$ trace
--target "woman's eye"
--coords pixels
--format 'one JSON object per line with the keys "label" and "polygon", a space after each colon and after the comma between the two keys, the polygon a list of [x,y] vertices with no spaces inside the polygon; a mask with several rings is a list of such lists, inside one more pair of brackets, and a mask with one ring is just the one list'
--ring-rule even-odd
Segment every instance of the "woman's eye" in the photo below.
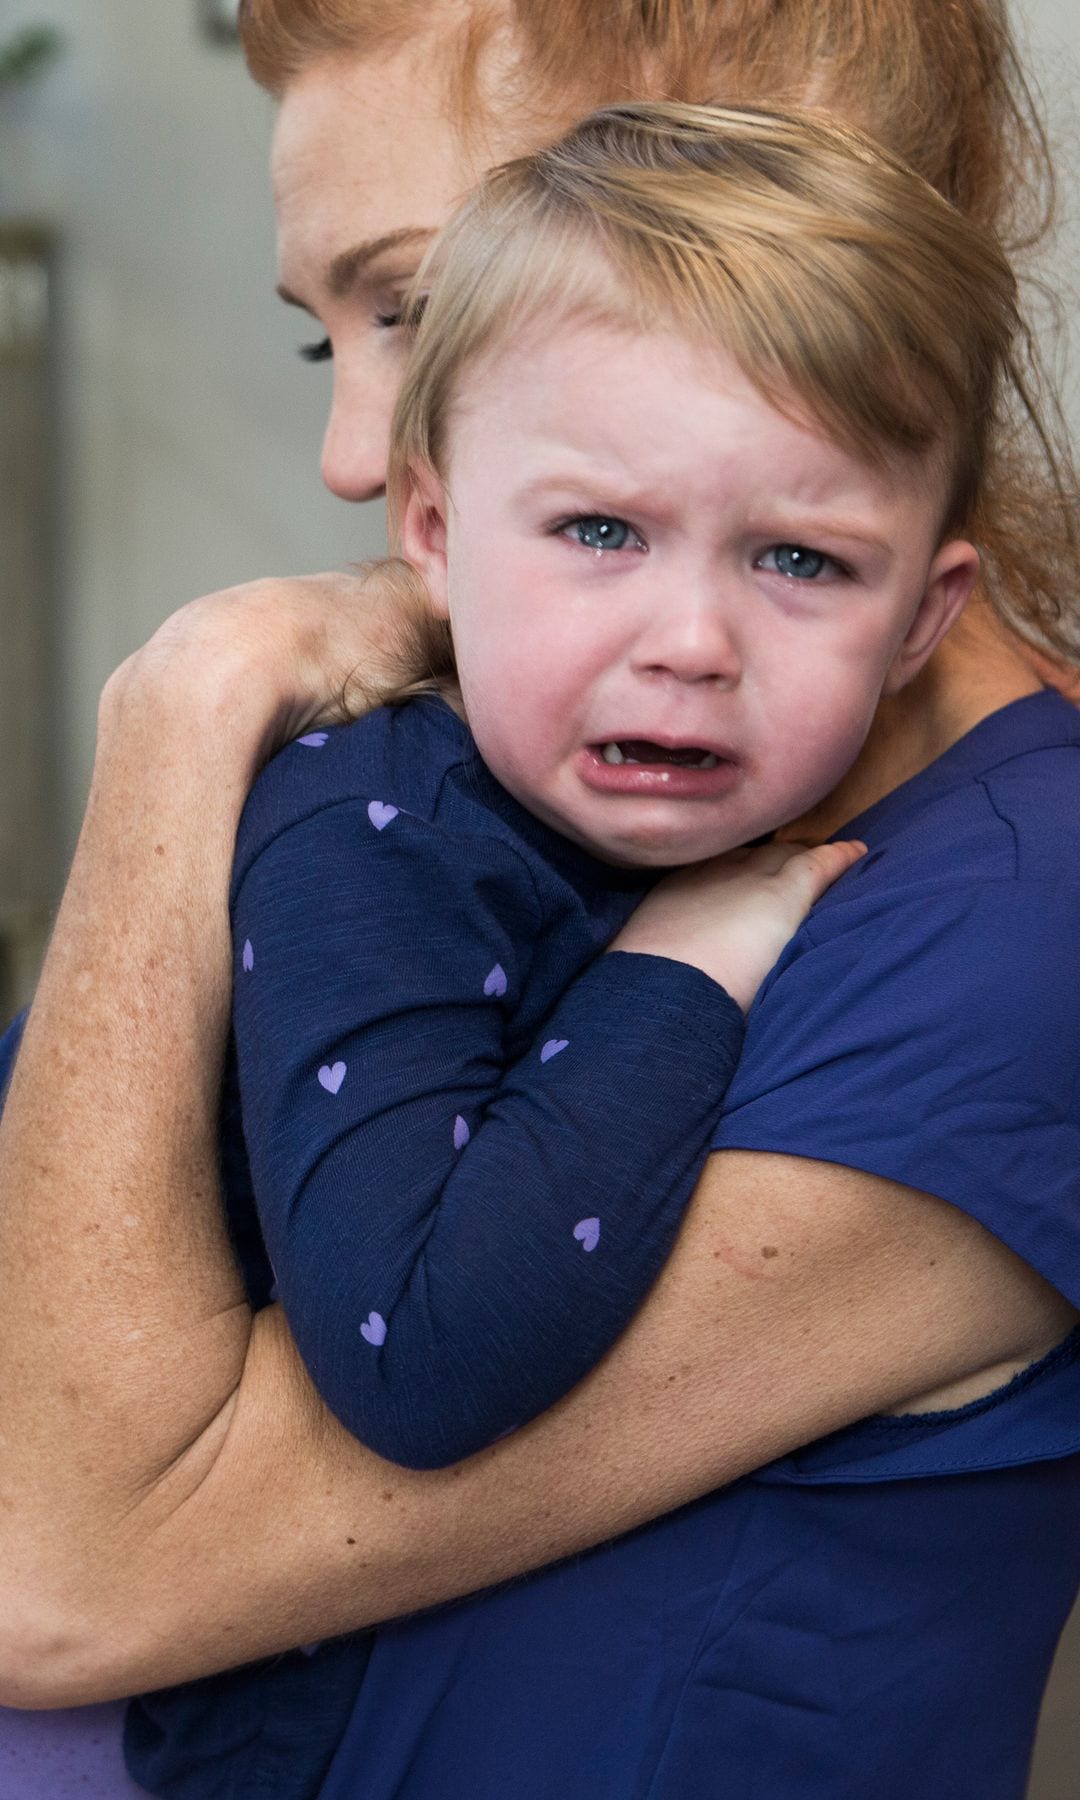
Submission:
{"label": "woman's eye", "polygon": [[779,544],[771,547],[759,560],[758,566],[790,578],[812,582],[827,569],[840,573],[844,572],[839,564],[825,554],[804,546],[795,544]]}
{"label": "woman's eye", "polygon": [[624,549],[629,545],[635,548],[644,548],[641,538],[625,521],[601,515],[580,517],[570,521],[561,529],[584,547],[599,553]]}
{"label": "woman's eye", "polygon": [[333,359],[333,349],[331,341],[328,337],[321,340],[299,346],[299,355],[305,361],[311,363],[317,363]]}
{"label": "woman's eye", "polygon": [[376,310],[373,316],[374,325],[379,330],[389,331],[404,327],[411,330],[416,330],[422,319],[428,297],[426,293],[421,293],[410,306],[403,298],[392,306]]}

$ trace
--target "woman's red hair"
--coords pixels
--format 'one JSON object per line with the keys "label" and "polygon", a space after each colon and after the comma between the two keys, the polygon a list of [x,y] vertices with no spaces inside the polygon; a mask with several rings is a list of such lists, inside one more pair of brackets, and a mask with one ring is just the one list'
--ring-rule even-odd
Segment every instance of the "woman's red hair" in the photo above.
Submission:
{"label": "woman's red hair", "polygon": [[1048,221],[1052,189],[1051,166],[1039,117],[1024,79],[1003,0],[605,0],[601,10],[594,0],[241,0],[240,27],[248,65],[256,81],[277,96],[312,62],[341,53],[366,54],[432,31],[442,15],[460,42],[458,99],[463,113],[475,94],[469,86],[486,41],[507,26],[518,53],[519,78],[509,99],[519,112],[525,103],[538,147],[597,106],[639,98],[820,106],[861,127],[912,165],[960,209],[997,232],[1012,247],[1037,240]]}

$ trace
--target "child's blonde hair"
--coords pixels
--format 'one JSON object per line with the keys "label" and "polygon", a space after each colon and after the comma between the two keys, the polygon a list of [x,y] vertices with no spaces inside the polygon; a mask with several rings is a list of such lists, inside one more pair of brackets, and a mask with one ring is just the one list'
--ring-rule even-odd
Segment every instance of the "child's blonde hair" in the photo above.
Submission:
{"label": "child's blonde hair", "polygon": [[861,133],[812,113],[654,103],[616,106],[591,115],[553,147],[495,170],[460,209],[434,247],[417,286],[431,288],[395,414],[388,485],[392,509],[400,504],[413,468],[425,464],[445,474],[448,433],[463,373],[528,329],[580,317],[646,331],[669,331],[728,352],[769,401],[864,457],[941,455],[947,480],[941,534],[969,533],[983,552],[990,595],[1007,624],[1041,646],[1075,656],[1076,629],[1059,604],[1074,543],[1071,493],[1059,462],[1049,485],[1032,464],[1024,501],[1040,508],[1032,555],[1015,541],[1018,513],[1002,496],[1021,489],[1021,440],[1034,415],[1013,355],[1022,331],[1014,272],[993,235],[956,211],[928,183]]}

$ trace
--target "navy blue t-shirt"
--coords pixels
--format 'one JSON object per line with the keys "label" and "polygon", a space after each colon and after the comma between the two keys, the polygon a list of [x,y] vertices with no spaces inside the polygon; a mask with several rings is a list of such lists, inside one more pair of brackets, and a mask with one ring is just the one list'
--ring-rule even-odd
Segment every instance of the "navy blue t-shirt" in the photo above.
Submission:
{"label": "navy blue t-shirt", "polygon": [[868,855],[820,901],[762,985],[753,1010],[742,1057],[714,1138],[714,1147],[771,1150],[845,1164],[938,1196],[973,1216],[1080,1306],[1080,712],[1055,693],[1016,702],[985,721],[929,768],[855,820],[848,829],[868,843]]}
{"label": "navy blue t-shirt", "polygon": [[[322,1799],[545,1800],[556,1793],[600,1800],[695,1800],[720,1791],[747,1800],[888,1800],[947,1792],[952,1800],[1020,1800],[1045,1672],[1080,1578],[1080,1360],[1075,1337],[1001,1391],[956,1412],[863,1421],[607,1547],[498,1590],[380,1630],[370,1639],[338,1640],[305,1660],[312,1714],[276,1708],[275,1674],[293,1659],[160,1696],[134,1711],[130,1766],[150,1789],[184,1800],[320,1793]],[[759,995],[716,1143],[834,1160],[895,1178],[970,1211],[1073,1300],[1080,1299],[1075,970],[1080,931],[1080,714],[1049,693],[995,713],[931,767],[846,828],[868,840],[871,854],[822,900]],[[320,1775],[348,1718],[329,1776]]]}
{"label": "navy blue t-shirt", "polygon": [[[547,1800],[564,1793],[596,1800],[866,1800],[948,1795],[950,1800],[1022,1800],[1039,1702],[1055,1644],[1080,1582],[1080,1335],[993,1395],[950,1413],[864,1420],[611,1545],[506,1587],[381,1629],[320,1800]],[[934,765],[845,828],[871,851],[817,906],[761,990],[714,1143],[831,1160],[899,1180],[970,1212],[1080,1305],[1080,987],[1080,715],[1054,694],[1023,700],[987,719]]]}

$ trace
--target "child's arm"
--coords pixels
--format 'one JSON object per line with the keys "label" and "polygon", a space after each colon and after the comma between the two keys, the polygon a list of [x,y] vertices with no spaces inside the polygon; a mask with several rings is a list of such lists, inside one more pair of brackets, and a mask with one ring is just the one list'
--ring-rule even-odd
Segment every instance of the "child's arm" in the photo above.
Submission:
{"label": "child's arm", "polygon": [[[527,1000],[532,942],[540,923],[530,875],[513,849],[495,840],[463,845],[427,822],[361,801],[326,808],[274,839],[242,874],[235,902],[235,1020],[246,1131],[266,1243],[297,1342],[319,1390],[353,1435],[388,1459],[417,1468],[454,1463],[549,1407],[596,1363],[632,1317],[666,1257],[702,1162],[742,1040],[741,1009],[704,970],[690,929],[684,961],[665,939],[664,954],[602,956],[573,983],[515,1065],[507,1069],[506,1032]],[[747,998],[814,896],[809,884],[772,934]]]}

